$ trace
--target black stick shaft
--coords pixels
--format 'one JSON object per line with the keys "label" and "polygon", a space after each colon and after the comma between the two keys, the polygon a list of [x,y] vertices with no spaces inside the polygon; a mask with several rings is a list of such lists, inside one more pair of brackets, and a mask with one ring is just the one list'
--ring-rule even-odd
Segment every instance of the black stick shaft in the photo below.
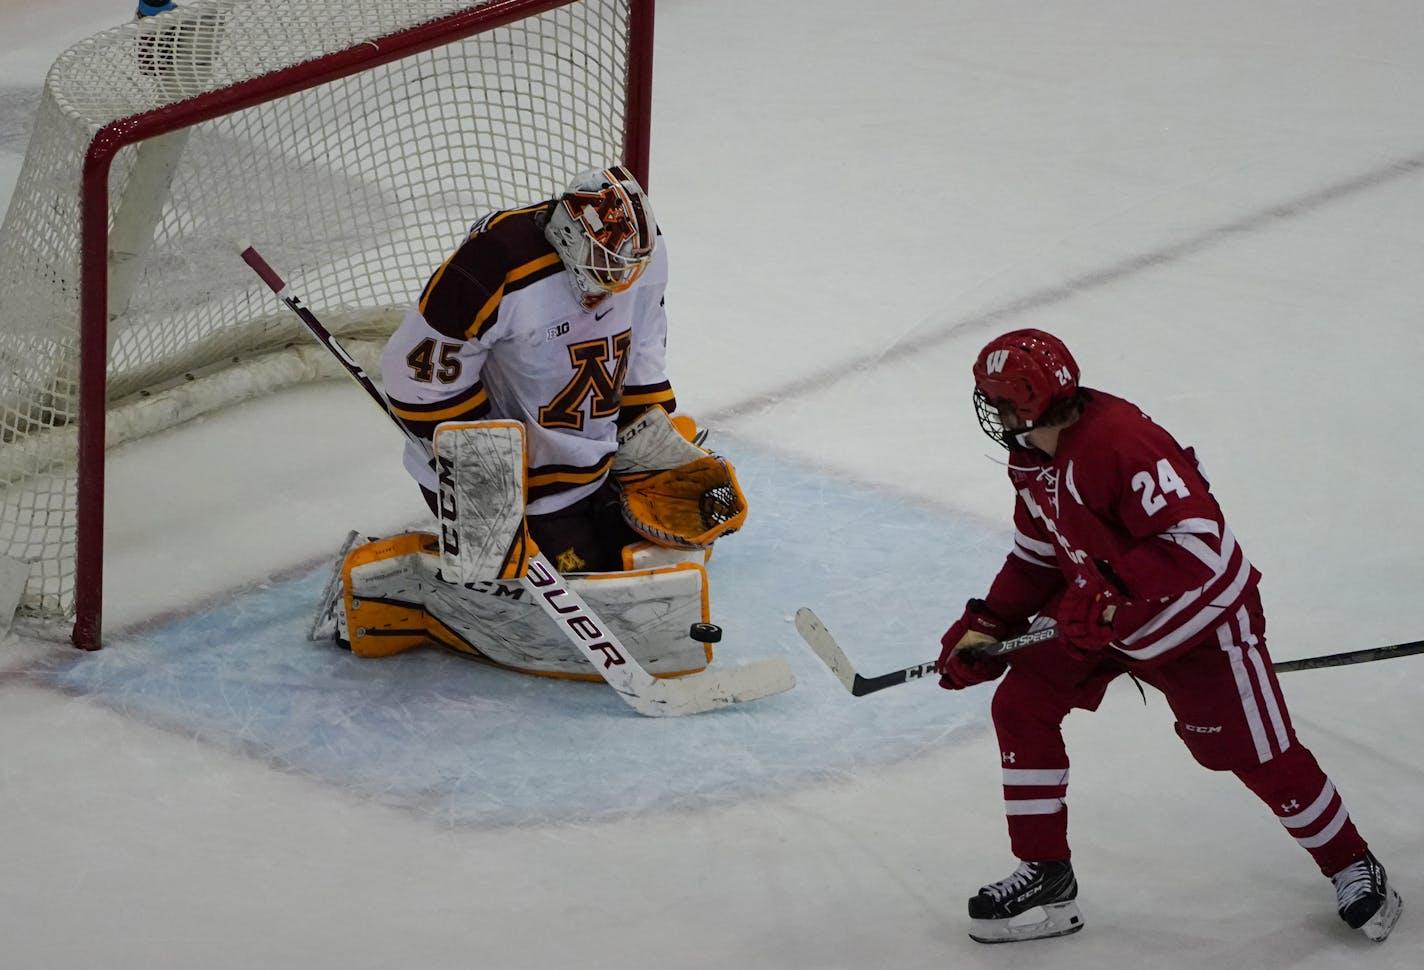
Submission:
{"label": "black stick shaft", "polygon": [[[873,677],[865,677],[858,674],[854,675],[851,691],[854,696],[862,696],[925,677],[937,673],[937,660],[919,664]],[[1008,640],[991,642],[972,649],[984,656],[1001,656],[1052,639],[1057,635],[1054,627],[1046,627]]]}
{"label": "black stick shaft", "polygon": [[[805,640],[854,696],[863,696],[926,677],[936,672],[937,662],[930,661],[870,677],[860,675],[813,611],[803,608],[796,613],[797,629]],[[1368,662],[1424,653],[1424,640],[1282,662],[1273,664],[1275,672],[1287,672]],[[1058,633],[1050,626],[1008,640],[984,644],[974,649],[986,656],[1002,655],[1054,638]]]}
{"label": "black stick shaft", "polygon": [[351,378],[367,392],[382,408],[396,425],[409,437],[416,438],[400,418],[392,410],[385,396],[376,386],[361,366],[303,303],[297,295],[291,293],[282,278],[252,246],[248,245],[242,249],[240,256],[275,294],[296,314],[312,335],[336,357]]}
{"label": "black stick shaft", "polygon": [[1365,649],[1275,663],[1274,668],[1277,673],[1354,664],[1424,653],[1424,641],[1414,641],[1382,647]]}

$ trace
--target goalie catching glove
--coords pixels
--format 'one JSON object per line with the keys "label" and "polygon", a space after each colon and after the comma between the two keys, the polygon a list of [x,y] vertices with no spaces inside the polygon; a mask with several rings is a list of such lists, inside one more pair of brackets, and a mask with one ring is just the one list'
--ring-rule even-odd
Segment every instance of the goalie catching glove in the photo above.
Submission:
{"label": "goalie catching glove", "polygon": [[613,479],[619,490],[623,516],[629,527],[644,538],[659,545],[687,549],[706,549],[718,538],[736,531],[745,523],[747,504],[731,463],[695,445],[680,433],[664,409],[655,405],[619,433],[619,448],[613,464]]}

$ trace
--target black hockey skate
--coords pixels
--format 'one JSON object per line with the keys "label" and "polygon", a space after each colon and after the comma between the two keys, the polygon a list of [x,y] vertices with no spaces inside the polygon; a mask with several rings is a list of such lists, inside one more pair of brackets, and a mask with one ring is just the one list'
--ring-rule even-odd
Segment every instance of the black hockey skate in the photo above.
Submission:
{"label": "black hockey skate", "polygon": [[1372,941],[1381,942],[1389,936],[1402,911],[1402,899],[1388,883],[1385,869],[1369,851],[1362,858],[1336,873],[1332,878],[1336,893],[1339,916],[1353,929],[1358,929]]}
{"label": "black hockey skate", "polygon": [[1082,930],[1083,922],[1075,901],[1078,888],[1070,861],[1024,863],[1007,878],[982,887],[977,895],[968,900],[968,914],[971,918],[970,938],[981,943],[1011,942],[1064,936]]}

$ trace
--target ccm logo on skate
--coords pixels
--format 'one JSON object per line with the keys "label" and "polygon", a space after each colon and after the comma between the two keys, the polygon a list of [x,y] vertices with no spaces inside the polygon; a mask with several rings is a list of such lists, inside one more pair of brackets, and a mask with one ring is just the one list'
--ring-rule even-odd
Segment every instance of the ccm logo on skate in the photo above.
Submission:
{"label": "ccm logo on skate", "polygon": [[527,573],[527,581],[540,592],[557,613],[561,614],[564,624],[582,639],[590,642],[590,648],[604,655],[604,668],[626,664],[626,659],[617,648],[607,641],[606,636],[589,614],[576,602],[561,606],[555,599],[568,595],[570,591],[558,584],[557,578],[538,562],[532,562]]}
{"label": "ccm logo on skate", "polygon": [[1217,734],[1222,733],[1223,728],[1219,725],[1213,726],[1201,726],[1189,724],[1182,724],[1183,730],[1194,733],[1203,734]]}

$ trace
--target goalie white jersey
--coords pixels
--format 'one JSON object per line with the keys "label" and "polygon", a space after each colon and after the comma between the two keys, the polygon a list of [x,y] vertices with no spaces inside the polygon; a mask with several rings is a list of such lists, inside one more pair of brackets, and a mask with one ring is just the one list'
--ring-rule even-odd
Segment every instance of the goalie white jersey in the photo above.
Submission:
{"label": "goalie white jersey", "polygon": [[[672,412],[676,404],[665,366],[666,319],[662,300],[669,274],[661,235],[650,265],[631,287],[586,307],[544,231],[548,202],[528,207],[494,212],[475,223],[462,245],[437,269],[387,345],[381,362],[384,390],[396,415],[427,442],[440,422],[500,418],[521,421],[527,430],[529,514],[542,514],[562,509],[596,490],[609,471],[617,446],[617,425],[657,403]],[[405,466],[424,488],[437,491],[430,451],[411,444],[406,449]]]}

